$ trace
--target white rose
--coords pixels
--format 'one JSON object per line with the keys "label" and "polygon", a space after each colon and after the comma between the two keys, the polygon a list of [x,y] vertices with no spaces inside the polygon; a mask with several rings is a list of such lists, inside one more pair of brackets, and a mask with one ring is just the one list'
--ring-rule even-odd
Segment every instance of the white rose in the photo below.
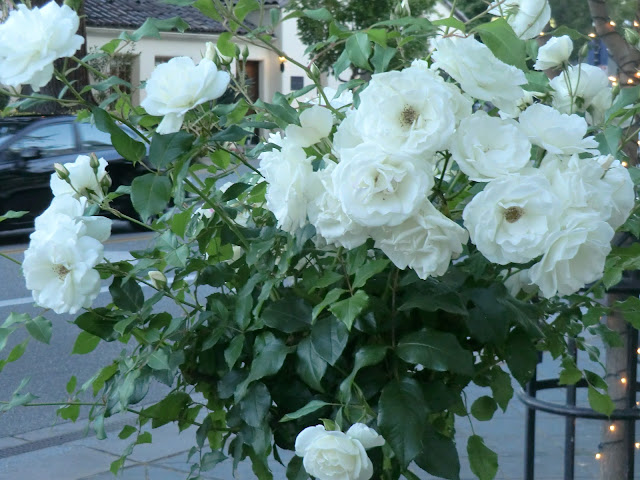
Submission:
{"label": "white rose", "polygon": [[[570,157],[558,157],[549,155],[544,158],[539,171],[546,175],[550,182],[553,190],[559,201],[560,207],[566,211],[573,210],[580,210],[588,213],[597,212],[601,221],[609,221],[614,211],[613,189],[617,185],[608,183],[603,180],[604,172],[598,161],[594,157],[580,158],[577,154]],[[562,217],[570,217],[572,213],[562,213]]]}
{"label": "white rose", "polygon": [[57,313],[69,313],[74,314],[81,308],[88,308],[100,292],[100,275],[94,267],[103,260],[103,245],[93,237],[78,234],[83,227],[65,215],[60,215],[59,221],[52,224],[52,230],[43,233],[36,239],[31,241],[29,248],[25,252],[25,256],[22,267],[27,289],[32,291],[34,300],[39,306],[52,309]]}
{"label": "white rose", "polygon": [[30,84],[34,91],[37,91],[51,80],[54,71],[53,63],[56,59],[73,55],[84,42],[83,37],[75,34],[79,26],[79,18],[75,11],[66,5],[59,6],[55,1],[51,1],[41,8],[36,7],[30,10],[24,5],[20,4],[9,15],[6,21],[0,25],[0,84],[17,87],[23,84]]}
{"label": "white rose", "polygon": [[587,284],[600,278],[603,274],[606,258],[611,249],[611,242],[614,232],[610,225],[601,219],[599,214],[592,212],[573,211],[565,218],[566,226],[561,230],[552,233],[547,241],[546,252],[540,262],[532,266],[529,271],[531,281],[539,286],[543,296],[550,298],[557,294],[562,295],[571,295]]}
{"label": "white rose", "polygon": [[457,107],[464,100],[460,92],[447,86],[442,78],[424,64],[416,63],[401,71],[393,71],[373,75],[368,87],[360,94],[360,104],[354,115],[353,124],[364,141],[377,144],[381,148],[392,152],[399,151],[412,155],[423,155],[445,149],[458,121],[453,105]]}
{"label": "white rose", "polygon": [[358,119],[356,110],[352,109],[347,111],[344,119],[338,126],[335,134],[333,138],[333,147],[336,154],[338,156],[345,154],[346,150],[354,148],[363,143],[362,135],[358,123]]}
{"label": "white rose", "polygon": [[203,103],[216,99],[223,95],[230,81],[229,73],[218,70],[216,66],[211,60],[203,58],[197,66],[190,57],[175,57],[168,62],[157,66],[146,83],[145,89],[147,94],[141,105],[150,115],[165,116],[157,128],[157,132],[161,134],[167,134],[179,131],[184,120],[184,115],[193,108]]}
{"label": "white rose", "polygon": [[344,211],[340,202],[337,197],[334,189],[332,173],[336,166],[334,162],[328,161],[326,168],[313,174],[315,180],[311,182],[313,189],[308,209],[308,214],[310,222],[316,229],[317,234],[321,236],[327,243],[351,249],[361,245],[368,239],[368,231],[359,224],[353,221]]}
{"label": "white rose", "polygon": [[547,0],[509,0],[501,2],[488,12],[495,15],[505,16],[507,21],[519,37],[526,40],[536,37],[544,28],[549,21],[551,16],[551,9]]}
{"label": "white rose", "polygon": [[541,104],[532,104],[519,116],[519,122],[522,130],[528,135],[530,142],[541,147],[553,154],[563,154],[568,155],[585,152],[592,153],[597,152],[598,143],[593,136],[586,137],[588,125],[584,118],[574,114],[570,115],[562,113],[552,107]]}
{"label": "white rose", "polygon": [[69,174],[68,181],[61,179],[57,173],[52,174],[50,180],[50,186],[54,196],[65,195],[71,195],[77,198],[84,197],[99,204],[104,198],[104,192],[101,183],[107,174],[106,169],[108,165],[106,161],[102,158],[98,159],[98,166],[95,172],[91,164],[91,157],[84,155],[79,155],[74,162],[66,163],[64,165]]}
{"label": "white rose", "polygon": [[268,183],[266,195],[267,208],[274,213],[278,223],[278,227],[287,232],[292,233],[307,223],[307,209],[308,199],[307,192],[313,171],[311,163],[312,159],[307,157],[303,149],[299,146],[292,144],[285,139],[280,150],[275,149],[269,152],[264,152],[259,156],[260,162],[259,171]]}
{"label": "white rose", "polygon": [[634,184],[629,173],[628,169],[623,166],[620,161],[614,159],[610,156],[600,156],[595,159],[606,171],[602,181],[606,183],[609,187],[611,192],[610,202],[611,208],[611,214],[607,221],[612,228],[616,230],[625,223],[631,212],[635,203],[635,193]]}
{"label": "white rose", "polygon": [[447,37],[436,40],[436,49],[433,53],[434,67],[443,70],[456,80],[465,92],[481,100],[492,102],[496,107],[511,115],[516,115],[519,111],[517,106],[524,95],[524,90],[519,86],[527,83],[526,77],[522,71],[497,59],[488,47],[471,37],[464,38],[456,37]]}
{"label": "white rose", "polygon": [[[528,269],[524,269],[508,276],[504,281],[504,285],[512,296],[515,297],[522,291],[529,294],[537,291],[537,286],[533,284],[530,278],[529,271]],[[506,271],[501,272],[505,275]]]}
{"label": "white rose", "polygon": [[31,235],[31,239],[36,240],[40,237],[48,235],[48,232],[55,230],[57,222],[61,221],[61,216],[65,216],[77,224],[77,235],[82,236],[87,235],[101,242],[105,242],[110,237],[112,221],[106,217],[98,216],[85,216],[85,212],[87,205],[87,200],[83,197],[77,199],[71,195],[60,195],[53,198],[49,207],[39,216],[35,220],[35,230]]}
{"label": "white rose", "polygon": [[573,43],[571,39],[567,34],[559,37],[552,37],[546,44],[539,48],[536,62],[534,68],[541,71],[552,68],[561,67],[568,63],[570,57],[573,49]]}
{"label": "white rose", "polygon": [[344,211],[349,217],[365,227],[389,226],[398,225],[408,218],[423,204],[435,183],[431,171],[432,167],[428,163],[405,154],[401,151],[388,153],[380,149],[376,144],[364,143],[353,149],[349,150],[341,157],[340,162],[333,171],[333,182],[335,191]]}
{"label": "white rose", "polygon": [[484,111],[480,110],[461,122],[452,140],[451,145],[452,158],[458,163],[461,171],[474,181],[484,182],[519,171],[530,163],[530,156],[531,144],[525,135],[518,128],[514,122],[487,115]]}
{"label": "white rose", "polygon": [[381,249],[398,268],[403,269],[408,267],[414,270],[420,278],[425,279],[430,276],[442,276],[448,269],[452,258],[458,258],[469,238],[467,231],[438,211],[428,200],[423,204],[422,209],[400,225],[378,229],[374,233],[375,247]]}
{"label": "white rose", "polygon": [[553,192],[550,183],[544,175],[535,168],[525,174],[516,174],[489,182],[482,192],[478,193],[465,208],[463,212],[464,224],[471,236],[471,240],[488,260],[496,264],[525,263],[544,253],[547,239],[550,233],[556,230],[556,224],[559,219],[559,200]]}
{"label": "white rose", "polygon": [[317,143],[324,138],[328,137],[333,126],[333,116],[330,110],[326,108],[318,106],[314,106],[303,111],[300,115],[300,126],[291,124],[286,127],[285,132],[286,139],[303,148],[309,147]]}
{"label": "white rose", "polygon": [[[376,437],[358,428],[345,433],[337,431],[326,431],[322,425],[305,428],[297,437],[295,443],[296,455],[303,457],[303,465],[307,473],[319,480],[369,480],[373,474],[373,466],[365,451],[365,447],[359,438],[365,437],[365,441],[371,441],[371,446],[376,446],[380,443]],[[349,432],[354,433],[354,437],[350,436]]]}
{"label": "white rose", "polygon": [[552,105],[561,112],[569,114],[579,112],[586,112],[587,121],[592,124],[602,123],[606,110],[612,106],[612,92],[606,72],[598,67],[583,63],[578,65],[570,66],[561,74],[550,81],[550,85],[554,91]]}

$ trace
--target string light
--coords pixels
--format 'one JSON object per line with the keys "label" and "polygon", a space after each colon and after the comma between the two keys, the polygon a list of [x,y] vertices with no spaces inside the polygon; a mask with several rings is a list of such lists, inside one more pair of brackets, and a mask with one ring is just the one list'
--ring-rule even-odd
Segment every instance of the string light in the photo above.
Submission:
{"label": "string light", "polygon": [[638,449],[640,449],[640,442],[636,442],[635,444],[635,448]]}
{"label": "string light", "polygon": [[630,77],[627,81],[628,84],[634,84],[634,80],[631,78]]}
{"label": "string light", "polygon": [[637,350],[637,354],[639,354],[640,356],[640,346]]}
{"label": "string light", "polygon": [[[628,167],[628,162],[624,161],[623,162],[622,160],[621,165],[626,168]],[[640,402],[637,402],[638,405]]]}
{"label": "string light", "polygon": [[637,22],[639,21],[634,20],[633,25],[633,26],[637,28],[638,27],[640,27],[640,23]]}
{"label": "string light", "polygon": [[612,423],[609,427],[609,429],[612,433],[613,432],[616,430],[616,426],[613,424]]}
{"label": "string light", "polygon": [[539,32],[541,33],[538,35],[543,36],[545,35],[545,32]]}
{"label": "string light", "polygon": [[596,37],[596,33],[592,32],[587,35],[591,38],[595,38]]}
{"label": "string light", "polygon": [[611,20],[609,23],[609,25],[615,27],[616,25],[615,21]]}
{"label": "string light", "polygon": [[627,379],[626,377],[622,377],[620,380],[621,383],[626,385],[627,383]]}
{"label": "string light", "polygon": [[595,458],[596,460],[600,460],[602,458],[602,454],[599,452],[595,454]]}
{"label": "string light", "polygon": [[612,82],[616,82],[617,81],[617,77],[612,75],[607,78]]}

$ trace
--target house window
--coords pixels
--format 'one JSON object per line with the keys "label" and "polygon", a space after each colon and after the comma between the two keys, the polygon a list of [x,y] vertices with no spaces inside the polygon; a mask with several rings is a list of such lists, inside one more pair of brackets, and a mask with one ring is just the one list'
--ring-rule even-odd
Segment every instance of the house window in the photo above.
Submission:
{"label": "house window", "polygon": [[299,90],[303,88],[304,86],[304,77],[300,76],[292,76],[290,79],[290,87],[292,91]]}
{"label": "house window", "polygon": [[155,66],[157,66],[161,64],[166,63],[174,57],[170,56],[155,56],[154,58],[154,62]]}

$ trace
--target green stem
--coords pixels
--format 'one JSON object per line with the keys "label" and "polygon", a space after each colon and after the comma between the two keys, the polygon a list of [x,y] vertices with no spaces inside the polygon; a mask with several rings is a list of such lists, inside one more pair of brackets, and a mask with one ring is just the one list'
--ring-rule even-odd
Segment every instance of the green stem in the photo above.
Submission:
{"label": "green stem", "polygon": [[6,258],[6,259],[11,261],[19,265],[22,265],[21,262],[5,254],[0,252],[0,257]]}

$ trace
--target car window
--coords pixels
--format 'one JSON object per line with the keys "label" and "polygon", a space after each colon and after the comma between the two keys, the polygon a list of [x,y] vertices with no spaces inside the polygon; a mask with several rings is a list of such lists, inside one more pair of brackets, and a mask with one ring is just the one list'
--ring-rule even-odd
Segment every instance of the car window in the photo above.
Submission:
{"label": "car window", "polygon": [[44,126],[35,129],[31,131],[10,146],[10,151],[17,153],[29,148],[37,148],[41,153],[40,157],[48,157],[62,155],[72,153],[76,150],[74,133],[71,124],[67,123],[58,123]]}
{"label": "car window", "polygon": [[12,137],[16,133],[30,124],[23,122],[0,121],[0,145],[1,145]]}
{"label": "car window", "polygon": [[87,123],[78,123],[77,126],[80,137],[81,145],[84,150],[101,150],[109,148],[109,149],[113,148],[111,143],[110,134],[101,131],[94,125]]}

